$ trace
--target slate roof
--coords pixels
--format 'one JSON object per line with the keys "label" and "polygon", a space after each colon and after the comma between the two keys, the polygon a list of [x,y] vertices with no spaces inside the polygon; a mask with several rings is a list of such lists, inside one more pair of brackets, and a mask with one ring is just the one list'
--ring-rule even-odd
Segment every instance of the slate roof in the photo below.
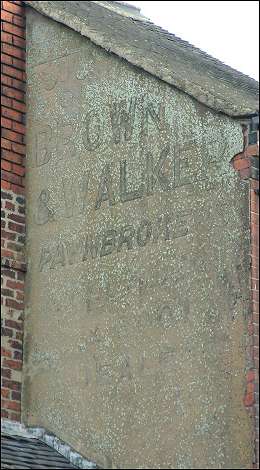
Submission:
{"label": "slate roof", "polygon": [[4,469],[60,469],[73,469],[78,468],[74,466],[55,450],[39,440],[34,438],[27,438],[19,436],[2,434],[1,439],[1,468]]}
{"label": "slate roof", "polygon": [[239,118],[248,117],[256,114],[259,108],[258,95],[259,90],[258,82],[226,65],[185,41],[155,25],[141,15],[138,9],[132,10],[122,2],[102,1],[25,1],[25,3],[44,15],[69,27],[87,37],[95,44],[111,52],[184,92],[214,110],[230,116]]}

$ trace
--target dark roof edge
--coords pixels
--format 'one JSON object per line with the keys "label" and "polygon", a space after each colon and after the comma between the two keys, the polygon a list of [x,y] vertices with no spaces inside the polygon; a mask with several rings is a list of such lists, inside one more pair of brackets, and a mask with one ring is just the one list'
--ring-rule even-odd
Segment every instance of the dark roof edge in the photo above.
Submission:
{"label": "dark roof edge", "polygon": [[98,469],[97,465],[83,457],[71,447],[63,441],[53,434],[40,427],[27,427],[20,423],[3,419],[1,419],[1,432],[3,435],[23,437],[29,439],[35,439],[43,442],[55,450],[65,458],[73,465],[78,468],[83,469]]}
{"label": "dark roof edge", "polygon": [[[230,100],[224,99],[223,94],[218,94],[212,90],[203,89],[200,85],[189,80],[188,78],[184,79],[167,67],[156,68],[153,63],[148,61],[140,54],[132,54],[130,48],[123,47],[114,43],[110,44],[102,33],[88,26],[81,17],[74,14],[68,9],[59,9],[59,2],[35,1],[23,1],[26,5],[31,7],[43,15],[48,17],[59,23],[63,24],[84,36],[88,38],[94,43],[107,51],[116,55],[135,66],[144,70],[150,74],[171,85],[182,91],[203,104],[217,112],[238,119],[250,117],[258,113],[258,108],[256,103],[252,106],[252,101],[246,105],[239,107]],[[256,98],[258,87],[258,82],[252,78],[226,65],[197,48],[178,38],[176,38],[180,43],[185,44],[199,56],[201,61],[207,60],[207,68],[218,67],[222,74],[232,76],[232,78],[238,81],[243,80],[250,93],[255,96],[253,101],[257,102]],[[157,30],[164,32],[164,30],[156,26]],[[99,2],[88,2],[94,4]]]}

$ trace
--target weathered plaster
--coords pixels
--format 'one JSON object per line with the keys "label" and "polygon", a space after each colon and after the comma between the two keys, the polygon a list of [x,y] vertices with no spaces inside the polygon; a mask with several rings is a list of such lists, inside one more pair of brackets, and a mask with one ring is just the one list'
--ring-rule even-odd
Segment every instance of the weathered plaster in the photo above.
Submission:
{"label": "weathered plaster", "polygon": [[[215,114],[179,91],[97,47],[76,33],[32,11],[28,11],[27,53],[28,57],[28,155],[27,159],[28,261],[25,336],[25,368],[23,402],[24,418],[29,425],[42,426],[58,435],[85,456],[106,468],[250,468],[252,457],[251,425],[243,405],[247,314],[249,306],[249,265],[248,186],[240,181],[230,164],[231,158],[243,148],[241,127],[229,118]],[[97,257],[91,249],[92,242],[97,242]]]}

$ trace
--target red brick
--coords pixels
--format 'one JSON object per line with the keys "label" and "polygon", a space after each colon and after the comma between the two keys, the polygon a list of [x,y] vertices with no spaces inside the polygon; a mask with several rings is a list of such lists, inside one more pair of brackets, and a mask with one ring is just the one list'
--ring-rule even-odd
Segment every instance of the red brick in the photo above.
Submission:
{"label": "red brick", "polygon": [[20,70],[18,70],[13,67],[7,65],[3,65],[2,68],[2,70],[3,74],[7,75],[13,78],[15,78],[19,80],[23,80],[23,72]]}
{"label": "red brick", "polygon": [[2,159],[1,160],[1,168],[7,171],[11,171],[12,167],[11,163]]}
{"label": "red brick", "polygon": [[11,23],[13,22],[13,15],[10,13],[6,11],[2,11],[1,9],[1,20],[4,21]]}
{"label": "red brick", "polygon": [[8,149],[6,150],[11,150],[12,147],[11,142],[3,138],[1,138],[1,148]]}
{"label": "red brick", "polygon": [[18,223],[9,222],[8,225],[8,229],[15,232],[20,233],[25,233],[25,229],[24,225],[16,224]]}
{"label": "red brick", "polygon": [[13,35],[18,36],[23,38],[25,37],[25,33],[24,29],[9,23],[4,22],[3,25],[3,30],[12,34]]}
{"label": "red brick", "polygon": [[17,391],[12,391],[11,396],[12,400],[19,401],[21,400],[21,393]]}
{"label": "red brick", "polygon": [[1,84],[4,85],[12,87],[13,85],[13,79],[11,77],[1,74]]}
{"label": "red brick", "polygon": [[15,194],[20,195],[24,195],[25,193],[25,189],[24,187],[12,184],[11,185],[11,189]]}
{"label": "red brick", "polygon": [[256,213],[251,211],[251,223],[253,232],[254,230],[256,231],[258,230],[259,220],[259,215]]}
{"label": "red brick", "polygon": [[12,129],[12,122],[11,120],[4,117],[1,117],[1,126],[8,129]]}
{"label": "red brick", "polygon": [[17,59],[24,60],[25,58],[25,51],[19,47],[18,47],[8,44],[3,43],[2,46],[2,52],[6,54],[16,58]]}
{"label": "red brick", "polygon": [[255,401],[254,397],[254,393],[248,393],[250,394],[246,394],[244,398],[244,404],[247,408],[248,407],[253,405]]}
{"label": "red brick", "polygon": [[25,92],[25,83],[23,81],[19,80],[13,78],[12,81],[12,87],[23,92]]}
{"label": "red brick", "polygon": [[2,8],[6,11],[10,12],[16,15],[23,15],[24,11],[23,7],[16,4],[12,2],[8,1],[3,1],[2,4]]}
{"label": "red brick", "polygon": [[2,31],[1,32],[1,42],[6,42],[4,43],[12,44],[13,40],[12,41],[13,36],[9,33]]}
{"label": "red brick", "polygon": [[258,347],[254,345],[253,348],[253,359],[254,361],[258,359],[259,361],[259,347]]}
{"label": "red brick", "polygon": [[18,310],[23,310],[24,308],[24,304],[22,303],[20,303],[12,299],[7,298],[5,302],[5,305],[11,308]]}
{"label": "red brick", "polygon": [[247,394],[249,394],[254,393],[255,389],[254,383],[252,382],[251,382],[247,384]]}
{"label": "red brick", "polygon": [[4,96],[1,96],[1,106],[2,106],[1,110],[2,110],[4,106],[11,107],[12,105],[12,101],[11,99]]}
{"label": "red brick", "polygon": [[13,64],[13,60],[12,57],[3,53],[1,53],[1,64],[5,64],[10,66],[11,65]]}
{"label": "red brick", "polygon": [[255,380],[256,375],[254,370],[249,370],[247,374],[247,382],[251,382]]}
{"label": "red brick", "polygon": [[22,291],[24,290],[24,283],[13,281],[8,279],[6,283],[6,286],[9,288]]}
{"label": "red brick", "polygon": [[12,151],[19,154],[25,155],[26,153],[26,148],[24,144],[12,143]]}
{"label": "red brick", "polygon": [[23,177],[25,174],[25,168],[23,166],[12,164],[12,172],[17,175]]}
{"label": "red brick", "polygon": [[12,87],[3,86],[2,89],[2,94],[10,98],[12,98],[19,101],[24,101],[24,92],[11,88]]}
{"label": "red brick", "polygon": [[257,144],[252,144],[254,145],[249,145],[246,150],[246,152],[245,152],[247,156],[254,156],[259,155],[259,149]]}
{"label": "red brick", "polygon": [[1,179],[1,188],[7,190],[9,190],[11,187],[10,183]]}
{"label": "red brick", "polygon": [[244,168],[246,169],[241,169],[239,172],[240,176],[243,180],[244,177],[245,179],[250,177],[251,175],[251,169],[249,168]]}
{"label": "red brick", "polygon": [[3,400],[2,403],[2,407],[8,409],[16,411],[20,411],[20,403],[15,402],[13,401],[7,400],[9,401]]}
{"label": "red brick", "polygon": [[23,120],[23,114],[20,112],[10,109],[11,108],[2,107],[2,116],[3,116],[10,119],[15,120],[19,122],[22,122]]}
{"label": "red brick", "polygon": [[259,302],[259,292],[255,291],[256,290],[251,290],[251,297],[254,303],[255,302]]}
{"label": "red brick", "polygon": [[25,134],[26,128],[23,124],[18,124],[20,123],[13,122],[12,127],[14,131],[21,134]]}
{"label": "red brick", "polygon": [[260,280],[259,279],[259,270],[258,266],[253,266],[251,270],[253,280],[254,279]]}
{"label": "red brick", "polygon": [[12,354],[11,351],[10,351],[3,347],[1,347],[1,354],[2,356],[11,358]]}
{"label": "red brick", "polygon": [[4,230],[2,230],[1,233],[1,237],[6,239],[14,241],[16,237],[16,234],[8,232]]}
{"label": "red brick", "polygon": [[259,213],[259,197],[256,193],[255,190],[252,190],[250,191],[251,195],[251,210],[254,212]]}
{"label": "red brick", "polygon": [[16,164],[21,165],[24,163],[24,157],[16,153],[10,151],[4,150],[2,152],[2,158],[10,162],[12,162]]}
{"label": "red brick", "polygon": [[13,24],[17,25],[18,26],[23,27],[25,24],[25,22],[24,18],[23,18],[19,16],[13,16]]}
{"label": "red brick", "polygon": [[[2,249],[1,252],[1,256],[7,258],[13,258],[13,254],[10,250],[6,250]],[[4,294],[3,292],[3,295],[7,295],[7,293]]]}
{"label": "red brick", "polygon": [[7,388],[13,390],[20,391],[21,389],[21,383],[16,381],[8,380],[3,380],[3,381],[2,385]]}
{"label": "red brick", "polygon": [[21,112],[24,113],[26,112],[26,107],[24,103],[14,100],[12,100],[12,102],[11,107],[16,110]]}
{"label": "red brick", "polygon": [[23,143],[23,136],[20,134],[14,131],[7,129],[2,129],[2,134],[3,138],[19,143]]}
{"label": "red brick", "polygon": [[19,37],[15,37],[14,35],[13,40],[13,44],[18,47],[23,48],[27,47],[26,46],[26,42],[25,39]]}
{"label": "red brick", "polygon": [[2,170],[1,175],[3,180],[19,185],[23,185],[24,183],[22,178],[21,177],[10,172],[8,172],[4,170]]}
{"label": "red brick", "polygon": [[13,356],[15,360],[21,360],[21,362],[23,358],[22,353],[21,351],[14,351],[14,356]]}
{"label": "red brick", "polygon": [[249,159],[243,158],[245,159],[239,159],[234,162],[234,168],[239,171],[243,169],[245,169],[250,168],[251,164]]}
{"label": "red brick", "polygon": [[25,218],[26,217],[15,214],[9,214],[8,217],[8,219],[12,220],[19,223],[20,224],[25,224]]}
{"label": "red brick", "polygon": [[17,341],[11,340],[8,341],[8,342],[11,348],[14,349],[18,350],[22,350],[22,344]]}
{"label": "red brick", "polygon": [[244,159],[245,157],[245,156],[244,152],[241,152],[237,154],[232,158],[231,162],[233,165],[234,166],[236,162],[237,161],[241,159]]}
{"label": "red brick", "polygon": [[251,188],[252,190],[256,190],[259,189],[259,181],[258,179],[256,180],[251,180]]}
{"label": "red brick", "polygon": [[252,243],[256,245],[257,248],[259,244],[259,234],[258,230],[256,230],[252,232],[251,235],[251,239]]}
{"label": "red brick", "polygon": [[11,328],[13,328],[17,330],[22,330],[22,322],[18,322],[14,320],[6,320],[5,323],[5,325]]}
{"label": "red brick", "polygon": [[1,410],[1,418],[7,418],[8,420],[9,416],[9,413],[5,410]]}
{"label": "red brick", "polygon": [[3,366],[7,367],[14,370],[21,370],[22,368],[22,363],[23,362],[10,359],[6,359],[4,358],[3,362]]}
{"label": "red brick", "polygon": [[12,61],[13,66],[21,70],[25,70],[25,61],[17,58],[15,58],[13,56]]}
{"label": "red brick", "polygon": [[9,201],[6,201],[5,204],[5,208],[8,210],[14,211],[15,209],[15,205]]}
{"label": "red brick", "polygon": [[1,397],[9,399],[7,398],[10,398],[10,390],[6,389],[3,389],[2,387],[1,392]]}

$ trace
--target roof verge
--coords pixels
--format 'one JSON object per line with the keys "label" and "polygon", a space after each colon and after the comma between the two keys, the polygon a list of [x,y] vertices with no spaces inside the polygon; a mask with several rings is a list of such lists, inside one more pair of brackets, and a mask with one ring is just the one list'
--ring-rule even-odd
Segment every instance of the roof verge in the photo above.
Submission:
{"label": "roof verge", "polygon": [[[111,52],[169,84],[184,92],[215,111],[234,117],[242,118],[257,113],[259,108],[258,97],[258,82],[226,65],[186,42],[141,17],[135,19],[130,14],[126,14],[123,5],[120,13],[120,2],[106,2],[110,5],[104,6],[104,2],[98,1],[25,1],[26,4],[46,16],[73,29],[107,51]],[[114,7],[109,4],[116,3]]]}

